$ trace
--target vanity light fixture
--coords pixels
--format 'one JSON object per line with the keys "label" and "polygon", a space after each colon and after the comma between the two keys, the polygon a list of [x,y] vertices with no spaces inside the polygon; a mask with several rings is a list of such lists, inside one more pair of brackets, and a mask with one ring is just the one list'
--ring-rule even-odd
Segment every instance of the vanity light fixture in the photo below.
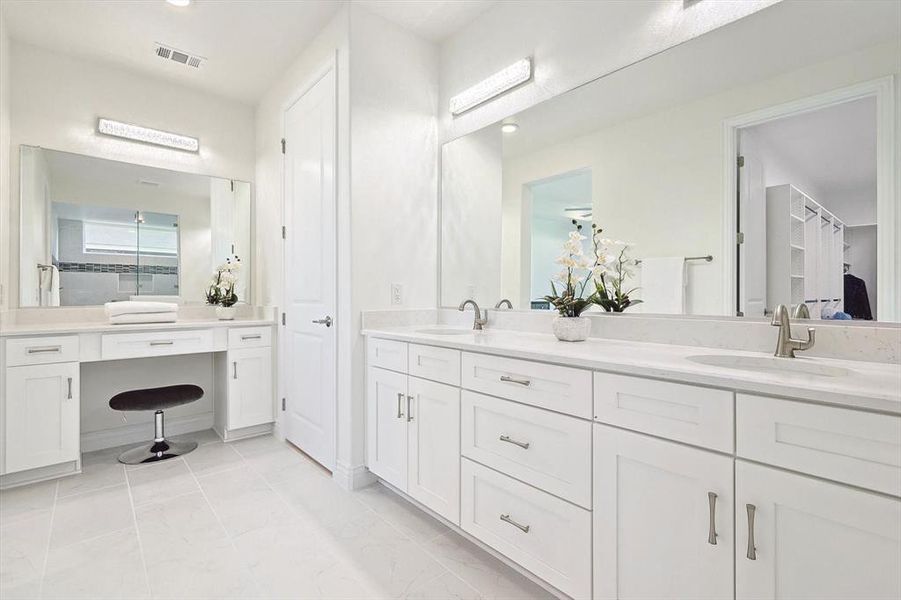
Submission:
{"label": "vanity light fixture", "polygon": [[532,65],[531,58],[524,58],[485,79],[451,98],[449,104],[450,113],[456,116],[505,92],[531,79],[532,75]]}
{"label": "vanity light fixture", "polygon": [[180,7],[186,7],[190,4],[191,0],[166,0],[166,2],[173,6]]}
{"label": "vanity light fixture", "polygon": [[501,131],[506,134],[511,134],[516,132],[519,128],[518,124],[511,122],[501,124]]}
{"label": "vanity light fixture", "polygon": [[97,129],[102,134],[175,149],[190,152],[199,152],[199,142],[198,138],[183,135],[116,121],[99,117]]}

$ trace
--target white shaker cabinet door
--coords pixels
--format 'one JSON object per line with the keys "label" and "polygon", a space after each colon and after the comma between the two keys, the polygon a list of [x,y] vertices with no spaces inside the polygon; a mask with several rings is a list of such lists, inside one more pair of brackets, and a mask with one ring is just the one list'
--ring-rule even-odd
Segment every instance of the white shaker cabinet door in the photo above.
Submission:
{"label": "white shaker cabinet door", "polygon": [[455,524],[459,525],[460,511],[460,392],[458,388],[410,376],[408,387],[408,402],[407,407],[409,464],[408,479],[408,492],[413,498]]}
{"label": "white shaker cabinet door", "polygon": [[699,599],[724,600],[733,597],[733,460],[729,457],[601,425],[594,424],[594,597],[608,599]]}
{"label": "white shaker cabinet door", "polygon": [[79,455],[79,364],[74,362],[40,365],[11,367],[6,369],[5,458],[5,474],[77,460]]}
{"label": "white shaker cabinet door", "polygon": [[367,409],[367,460],[369,470],[382,479],[402,491],[407,493],[407,375],[370,366],[368,370]]}
{"label": "white shaker cabinet door", "polygon": [[268,346],[258,348],[239,348],[228,351],[228,429],[233,430],[273,422],[274,418],[272,386],[272,351]]}
{"label": "white shaker cabinet door", "polygon": [[736,465],[736,595],[738,599],[788,599],[797,600],[896,599],[901,597],[901,501],[891,498],[767,467],[738,461]]}

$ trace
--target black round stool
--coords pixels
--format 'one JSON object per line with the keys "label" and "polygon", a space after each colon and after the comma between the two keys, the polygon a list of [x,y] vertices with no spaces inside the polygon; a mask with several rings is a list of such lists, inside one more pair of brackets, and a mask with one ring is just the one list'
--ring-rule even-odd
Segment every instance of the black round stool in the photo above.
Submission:
{"label": "black round stool", "polygon": [[109,402],[110,408],[120,411],[136,411],[155,410],[155,433],[153,443],[145,444],[124,452],[117,458],[121,464],[139,464],[160,461],[186,454],[196,449],[198,444],[192,441],[180,442],[164,439],[164,409],[182,405],[195,401],[203,397],[204,393],[199,386],[188,384],[126,391],[113,396]]}

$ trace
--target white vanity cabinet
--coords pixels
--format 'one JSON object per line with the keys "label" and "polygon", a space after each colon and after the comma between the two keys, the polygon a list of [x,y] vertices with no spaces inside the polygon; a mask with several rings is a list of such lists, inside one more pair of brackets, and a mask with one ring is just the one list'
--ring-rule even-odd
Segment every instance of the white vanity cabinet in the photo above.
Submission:
{"label": "white vanity cabinet", "polygon": [[226,381],[224,406],[217,412],[217,429],[225,441],[259,433],[258,428],[269,426],[275,419],[273,399],[273,360],[270,327],[229,328],[227,339],[228,346],[224,362],[218,363],[219,369],[224,372],[217,379]]}

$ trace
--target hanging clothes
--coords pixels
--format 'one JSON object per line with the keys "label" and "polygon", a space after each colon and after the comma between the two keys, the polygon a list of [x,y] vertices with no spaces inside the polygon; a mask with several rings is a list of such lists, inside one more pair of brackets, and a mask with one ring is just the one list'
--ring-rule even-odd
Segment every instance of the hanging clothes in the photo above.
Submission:
{"label": "hanging clothes", "polygon": [[872,320],[872,315],[867,291],[866,284],[863,280],[849,273],[844,273],[844,312],[850,314],[853,319]]}

